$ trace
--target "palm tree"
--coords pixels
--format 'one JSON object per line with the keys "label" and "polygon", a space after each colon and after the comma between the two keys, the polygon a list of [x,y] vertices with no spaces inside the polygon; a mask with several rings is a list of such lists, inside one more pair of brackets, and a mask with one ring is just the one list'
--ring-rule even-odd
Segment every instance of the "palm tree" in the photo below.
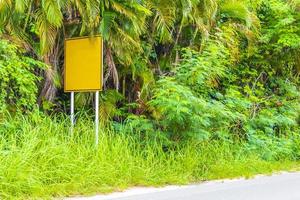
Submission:
{"label": "palm tree", "polygon": [[[215,31],[216,21],[226,15],[228,26],[233,26],[250,39],[255,31],[256,23],[255,19],[245,3],[234,0],[219,1],[215,0],[134,0],[130,1],[112,0],[43,0],[39,1],[33,0],[2,0],[0,4],[0,29],[10,39],[20,43],[31,53],[49,65],[49,69],[44,74],[44,85],[41,91],[40,102],[44,99],[53,101],[61,81],[63,53],[63,39],[75,36],[101,34],[105,41],[105,62],[107,67],[104,81],[108,87],[120,88],[120,79],[123,80],[123,91],[125,95],[125,81],[129,71],[132,75],[139,71],[146,81],[145,75],[151,77],[151,71],[148,66],[142,70],[138,70],[134,63],[136,58],[140,56],[150,64],[149,55],[145,55],[142,46],[145,41],[151,49],[164,49],[163,57],[167,55],[175,59],[176,64],[179,60],[178,47],[190,45],[201,47],[211,31]],[[181,36],[188,30],[194,36],[187,43],[186,38]],[[120,71],[126,73],[120,75]],[[112,79],[112,84],[108,81]]]}
{"label": "palm tree", "polygon": [[64,25],[64,13],[72,6],[70,1],[64,0],[60,1],[44,0],[40,1],[28,0],[17,1],[9,0],[5,1],[2,1],[1,10],[1,26],[5,33],[9,36],[11,40],[18,41],[24,45],[38,58],[44,61],[49,67],[47,71],[46,69],[45,76],[44,85],[42,89],[41,96],[49,101],[53,101],[56,93],[56,88],[55,79],[58,69],[60,53],[60,42],[62,39],[62,29]]}
{"label": "palm tree", "polygon": [[62,47],[64,38],[82,35],[89,35],[100,34],[104,36],[106,47],[106,61],[108,68],[106,78],[112,76],[114,81],[115,87],[119,89],[118,75],[113,55],[116,55],[118,63],[125,64],[131,63],[133,55],[141,51],[139,37],[145,29],[145,19],[151,13],[138,0],[127,2],[115,0],[102,0],[104,1],[94,0],[85,1],[79,0],[43,0],[39,1],[31,0],[5,0],[0,2],[0,29],[12,40],[20,42],[38,58],[44,61],[49,67],[45,74],[44,85],[41,92],[41,97],[50,101],[54,100],[59,82],[57,79],[59,70],[61,70],[61,65],[60,61],[63,54]]}
{"label": "palm tree", "polygon": [[118,71],[116,67],[116,63],[114,57],[117,59],[117,63],[123,66],[129,66],[132,62],[134,57],[135,57],[142,51],[141,44],[140,36],[145,32],[146,28],[146,18],[152,13],[146,8],[138,1],[122,2],[114,0],[107,0],[101,2],[101,14],[102,18],[100,24],[100,31],[103,36],[105,40],[106,52],[105,60],[108,67],[107,72],[105,78],[105,83],[109,77],[113,78],[114,85],[117,90],[119,90],[119,78]]}

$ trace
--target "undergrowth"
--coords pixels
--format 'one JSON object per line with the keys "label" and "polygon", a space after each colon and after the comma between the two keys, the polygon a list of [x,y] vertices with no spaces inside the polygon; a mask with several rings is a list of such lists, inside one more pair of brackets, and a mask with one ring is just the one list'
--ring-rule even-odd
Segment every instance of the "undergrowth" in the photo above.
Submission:
{"label": "undergrowth", "polygon": [[[248,148],[246,143],[234,143],[229,141],[215,140],[208,140],[200,142],[191,141],[176,143],[172,143],[167,145],[158,138],[144,139],[139,133],[127,134],[106,129],[101,129],[101,135],[98,148],[94,144],[93,120],[83,119],[78,121],[72,136],[69,127],[69,119],[63,116],[46,117],[37,112],[26,117],[22,116],[7,117],[0,122],[0,199],[43,199],[76,195],[90,194],[120,190],[133,186],[160,186],[170,184],[185,184],[213,179],[228,178],[243,176],[249,177],[261,173],[270,173],[274,171],[294,169],[298,164],[297,160],[300,150],[300,145],[296,141],[290,144],[295,154],[285,153],[270,143],[258,150]],[[281,152],[270,159],[265,159],[265,155],[272,146],[272,150]]]}

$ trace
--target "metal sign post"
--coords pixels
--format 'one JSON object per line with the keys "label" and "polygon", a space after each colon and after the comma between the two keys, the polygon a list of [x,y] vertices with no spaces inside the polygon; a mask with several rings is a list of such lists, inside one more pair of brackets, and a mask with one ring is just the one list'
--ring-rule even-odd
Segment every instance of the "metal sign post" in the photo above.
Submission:
{"label": "metal sign post", "polygon": [[71,126],[71,134],[73,137],[73,128],[75,123],[74,114],[74,92],[71,92],[71,97],[70,95],[71,100],[70,105],[70,112]]}
{"label": "metal sign post", "polygon": [[96,91],[95,96],[95,142],[96,146],[98,146],[99,140],[99,91]]}

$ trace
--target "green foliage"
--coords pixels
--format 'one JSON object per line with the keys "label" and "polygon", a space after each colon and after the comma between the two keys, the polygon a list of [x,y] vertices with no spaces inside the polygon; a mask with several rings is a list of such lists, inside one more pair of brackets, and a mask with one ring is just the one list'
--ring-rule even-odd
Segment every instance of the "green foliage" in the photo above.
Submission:
{"label": "green foliage", "polygon": [[[107,91],[101,95],[100,109],[102,124],[109,125],[113,124],[120,127],[146,135],[162,135],[175,141],[191,138],[202,140],[222,138],[233,142],[237,139],[247,141],[261,134],[272,138],[299,133],[299,119],[300,31],[299,0],[238,1],[234,0],[214,1],[185,0],[175,1],[167,0],[125,1],[112,0],[104,1],[58,1],[44,0],[39,3],[34,1],[20,0],[0,3],[0,31],[15,42],[26,46],[29,55],[43,56],[43,60],[52,67],[46,73],[45,87],[41,91],[54,99],[60,80],[59,75],[62,70],[63,51],[62,53],[63,38],[81,35],[101,34],[105,41],[105,84]],[[5,47],[5,42],[2,48],[7,50],[2,57],[1,73],[3,77],[0,101],[4,107],[19,107],[24,110],[30,109],[34,106],[39,89],[36,84],[39,80],[35,75],[39,70],[40,64],[26,57],[19,56],[21,52],[9,53],[14,47]],[[76,103],[81,106],[90,105],[93,100],[90,95],[76,95]],[[53,107],[53,103],[43,102],[44,108]],[[66,99],[65,95],[60,95],[62,102]],[[112,86],[118,90],[111,90]]]}
{"label": "green foliage", "polygon": [[104,125],[110,121],[111,121],[114,116],[118,116],[122,114],[121,113],[119,109],[117,107],[117,103],[123,99],[122,95],[121,95],[117,92],[114,90],[109,90],[102,94],[101,95],[100,104],[99,113],[101,117],[101,121],[103,125]]}
{"label": "green foliage", "polygon": [[[287,3],[284,1],[278,0],[273,1],[267,1],[263,3],[258,10],[258,15],[263,23],[262,30],[262,35],[259,41],[259,48],[258,48],[254,58],[249,59],[256,67],[260,67],[264,66],[265,70],[274,70],[278,74],[285,75],[292,79],[292,75],[299,74],[299,64],[300,32],[300,28],[299,3],[293,2]],[[295,81],[298,81],[299,77],[294,77]]]}
{"label": "green foliage", "polygon": [[215,45],[213,44],[206,49],[203,54],[187,49],[183,52],[183,63],[176,68],[174,78],[163,78],[157,82],[157,86],[153,92],[153,97],[149,104],[151,110],[154,118],[170,136],[174,138],[187,138],[191,137],[200,140],[207,139],[213,136],[221,137],[225,140],[228,136],[229,130],[232,122],[238,117],[238,113],[231,112],[220,102],[210,98],[211,95],[222,96],[221,92],[213,94],[214,89],[218,87],[218,82],[221,77],[225,75],[226,62],[226,54],[222,53],[222,48],[217,49]]}
{"label": "green foliage", "polygon": [[[153,97],[149,104],[151,110],[154,118],[165,132],[174,137],[178,138],[182,137],[191,136],[197,132],[198,132],[197,136],[201,137],[204,139],[208,137],[209,133],[207,130],[200,129],[200,127],[204,125],[210,123],[206,120],[208,119],[202,120],[199,116],[206,105],[206,102],[201,99],[196,97],[188,87],[179,84],[178,82],[185,81],[187,77],[191,77],[189,75],[180,77],[179,75],[179,79],[173,78],[163,78],[156,83],[156,86],[153,92]],[[184,74],[190,66],[194,65],[190,63],[185,65],[185,67],[180,70],[178,74]],[[199,81],[196,81],[198,83],[203,80],[202,74],[196,74],[200,76]],[[197,72],[197,70],[190,70],[189,72],[193,73]],[[191,83],[192,84],[195,82],[193,79]],[[189,59],[193,60],[190,55]]]}
{"label": "green foliage", "polygon": [[206,105],[204,101],[194,96],[190,89],[184,86],[180,85],[173,79],[166,78],[161,80],[157,82],[157,87],[154,91],[153,99],[149,102],[149,106],[152,107],[154,117],[162,127],[162,129],[171,135],[177,138],[181,136],[191,136],[195,133],[200,138],[206,139],[209,135],[208,130],[203,129],[199,128],[204,125],[204,126],[209,124],[208,120],[200,117],[201,113],[204,109]]}
{"label": "green foliage", "polygon": [[[257,80],[253,85],[253,79],[257,74],[253,72],[251,77],[246,77],[240,72],[240,68],[233,67],[234,63],[230,62],[229,55],[225,47],[221,43],[217,49],[213,41],[202,53],[198,53],[192,50],[186,49],[183,52],[183,59],[180,65],[175,70],[173,77],[163,77],[158,81],[154,90],[152,99],[149,103],[150,109],[157,125],[164,132],[176,139],[190,137],[197,139],[219,138],[226,139],[234,138],[243,139],[255,138],[255,135],[262,134],[272,137],[284,135],[288,135],[299,132],[300,98],[300,94],[297,86],[290,82],[281,80],[282,78],[270,77],[268,84],[264,85]],[[245,86],[240,85],[241,81]]]}
{"label": "green foliage", "polygon": [[34,70],[41,69],[45,68],[45,65],[29,57],[23,56],[21,51],[19,50],[17,46],[11,44],[7,41],[4,40],[0,40],[0,77],[1,75],[0,84],[0,113],[7,109],[11,111],[15,111],[19,109],[24,111],[26,110],[30,110],[34,107],[37,102],[38,88],[37,83],[42,79],[35,75]]}
{"label": "green foliage", "polygon": [[190,87],[196,95],[203,95],[207,94],[215,88],[218,88],[220,78],[224,77],[226,73],[227,68],[229,64],[229,52],[224,46],[221,42],[215,41],[217,42],[208,42],[208,44],[200,55],[198,52],[187,49],[183,51],[183,59],[179,67],[176,68],[176,72],[175,78],[179,83]]}
{"label": "green foliage", "polygon": [[[78,122],[73,140],[62,134],[68,132],[68,122],[63,118],[42,117],[35,113],[28,117],[13,119],[7,116],[0,118],[0,139],[0,151],[4,151],[8,157],[0,157],[7,164],[0,167],[0,186],[8,197],[14,192],[20,196],[24,194],[33,195],[43,192],[60,195],[82,190],[82,185],[93,192],[104,185],[112,188],[138,184],[153,184],[176,183],[180,180],[190,181],[241,174],[252,163],[254,169],[260,161],[265,165],[279,161],[284,164],[285,160],[300,160],[300,11],[299,0],[154,0],[132,1],[108,0],[104,1],[50,0],[34,1],[20,0],[0,1],[0,35],[27,50],[20,52],[16,46],[4,41],[0,41],[0,113],[5,109],[27,111],[33,108],[39,91],[53,101],[42,105],[49,108],[56,104],[56,93],[61,103],[68,100],[59,87],[63,70],[63,42],[66,37],[100,34],[104,37],[105,65],[105,92],[101,93],[100,112],[104,132],[99,153],[91,147],[91,121]],[[45,75],[45,84],[43,90],[38,83],[42,64],[28,57],[42,60],[51,66]],[[93,96],[78,94],[75,101],[80,108],[92,104]],[[21,166],[22,175],[18,176],[15,166]],[[57,105],[58,110],[66,110],[63,106]],[[90,111],[82,114],[89,119]],[[34,174],[42,169],[46,174]],[[2,174],[13,174],[12,178]],[[14,180],[21,186],[16,188]],[[222,164],[229,168],[220,168]]]}

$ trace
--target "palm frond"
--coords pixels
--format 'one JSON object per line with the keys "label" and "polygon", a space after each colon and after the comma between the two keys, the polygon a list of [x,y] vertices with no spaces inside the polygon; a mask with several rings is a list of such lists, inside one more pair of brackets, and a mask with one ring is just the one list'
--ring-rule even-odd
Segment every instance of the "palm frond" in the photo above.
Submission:
{"label": "palm frond", "polygon": [[38,34],[40,38],[40,53],[43,55],[48,52],[55,43],[56,36],[57,30],[55,26],[48,22],[47,17],[43,11],[42,10],[38,10],[36,14],[37,16],[36,21],[38,29]]}
{"label": "palm frond", "polygon": [[56,27],[60,27],[62,25],[63,17],[63,13],[62,15],[60,4],[59,6],[58,1],[54,0],[43,0],[41,6],[42,4],[42,11],[46,17],[47,18],[43,20],[47,20],[48,23]]}
{"label": "palm frond", "polygon": [[104,39],[108,40],[111,27],[113,26],[113,22],[116,16],[116,14],[114,12],[104,11],[102,15],[102,18],[100,24],[100,28],[99,26],[101,34],[102,35]]}
{"label": "palm frond", "polygon": [[160,42],[167,42],[172,40],[172,33],[174,25],[176,18],[176,6],[174,2],[175,1],[163,0],[157,0],[159,1],[154,1],[148,4],[148,5],[154,13],[154,17],[153,22],[154,26],[159,38]]}
{"label": "palm frond", "polygon": [[26,9],[29,4],[29,0],[15,0],[15,10],[18,12],[23,13]]}

